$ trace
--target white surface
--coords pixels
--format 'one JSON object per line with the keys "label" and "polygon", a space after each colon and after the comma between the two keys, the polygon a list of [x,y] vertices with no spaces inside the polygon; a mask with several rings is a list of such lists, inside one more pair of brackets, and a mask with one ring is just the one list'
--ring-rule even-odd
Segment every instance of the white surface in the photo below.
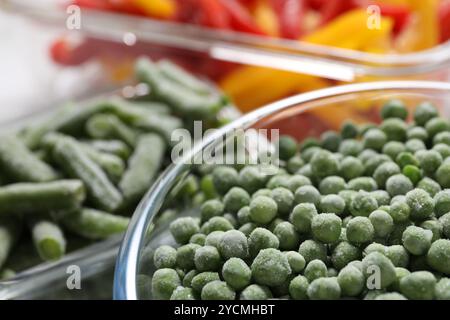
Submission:
{"label": "white surface", "polygon": [[67,98],[76,96],[90,87],[88,79],[92,80],[96,72],[92,65],[79,68],[62,68],[54,64],[48,55],[50,43],[64,30],[53,30],[29,21],[23,17],[0,11],[0,61],[0,123],[10,122],[14,119],[62,101]]}

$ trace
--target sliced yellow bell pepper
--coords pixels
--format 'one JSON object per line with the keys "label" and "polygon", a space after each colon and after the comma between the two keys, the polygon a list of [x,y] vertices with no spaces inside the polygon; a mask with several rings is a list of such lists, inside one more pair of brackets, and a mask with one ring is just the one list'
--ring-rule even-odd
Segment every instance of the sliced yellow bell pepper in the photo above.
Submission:
{"label": "sliced yellow bell pepper", "polygon": [[143,11],[144,13],[154,17],[161,18],[170,18],[174,16],[176,12],[176,4],[174,0],[132,0],[134,5]]}
{"label": "sliced yellow bell pepper", "polygon": [[269,4],[267,0],[259,0],[255,5],[253,12],[254,19],[259,28],[265,32],[269,35],[275,37],[279,37],[279,25],[277,17],[275,13]]}
{"label": "sliced yellow bell pepper", "polygon": [[411,7],[416,13],[419,19],[420,27],[417,31],[416,37],[416,45],[415,50],[422,50],[430,48],[436,45],[439,41],[439,29],[437,13],[438,12],[439,0],[409,0]]}

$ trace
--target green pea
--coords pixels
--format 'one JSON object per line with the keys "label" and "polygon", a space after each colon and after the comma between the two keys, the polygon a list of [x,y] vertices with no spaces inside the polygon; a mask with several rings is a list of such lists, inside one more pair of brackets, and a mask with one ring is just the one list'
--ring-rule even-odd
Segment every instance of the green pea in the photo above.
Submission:
{"label": "green pea", "polygon": [[323,178],[329,176],[335,175],[339,172],[338,166],[338,162],[332,153],[328,151],[324,150],[318,150],[314,155],[311,160],[311,168],[312,172],[315,176],[319,178]]}
{"label": "green pea", "polygon": [[307,291],[309,286],[309,282],[306,277],[302,276],[303,275],[299,275],[292,279],[289,285],[289,293],[293,299],[298,300],[307,300],[308,296]]}
{"label": "green pea", "polygon": [[437,170],[435,175],[438,182],[441,186],[443,188],[450,188],[450,162],[444,162]]}
{"label": "green pea", "polygon": [[344,158],[340,164],[339,174],[342,177],[347,181],[358,177],[362,175],[363,174],[365,169],[363,164],[361,160],[352,156],[348,156]]}
{"label": "green pea", "polygon": [[402,171],[403,175],[404,175],[409,178],[410,181],[415,185],[421,180],[422,176],[421,170],[417,167],[413,165],[406,165],[403,169]]}
{"label": "green pea", "polygon": [[334,131],[325,131],[321,136],[321,147],[332,152],[336,152],[337,151],[342,140],[341,135]]}
{"label": "green pea", "polygon": [[435,135],[441,132],[446,132],[450,131],[450,123],[447,119],[440,117],[436,117],[431,119],[425,124],[425,128],[427,131],[429,136],[433,138]]}
{"label": "green pea", "polygon": [[346,189],[346,184],[345,180],[341,177],[337,176],[329,176],[322,180],[319,185],[319,190],[322,195],[332,194],[336,194],[340,192],[341,191]]}
{"label": "green pea", "polygon": [[279,213],[284,216],[288,215],[291,211],[294,204],[294,195],[290,190],[285,188],[280,187],[272,190],[271,194],[271,198],[276,202],[278,210]]}
{"label": "green pea", "polygon": [[347,121],[344,122],[341,127],[341,132],[342,138],[347,139],[357,138],[359,131],[357,126],[352,122],[347,120]]}
{"label": "green pea", "polygon": [[180,279],[177,273],[174,269],[165,268],[157,270],[153,275],[152,282],[152,291],[154,299],[165,300],[169,300],[173,292],[177,287],[181,285]]}
{"label": "green pea", "polygon": [[430,266],[435,270],[443,273],[450,276],[450,240],[444,239],[440,239],[434,242],[433,242],[427,254],[427,261]]}
{"label": "green pea", "polygon": [[404,144],[400,142],[396,141],[390,141],[383,146],[382,150],[383,154],[385,154],[389,156],[392,160],[395,160],[399,154],[406,151],[406,148]]}
{"label": "green pea", "polygon": [[414,189],[414,187],[412,183],[405,175],[401,174],[397,174],[390,177],[386,182],[386,190],[391,196],[392,197],[399,195],[404,195],[410,191]]}
{"label": "green pea", "polygon": [[380,126],[380,128],[386,135],[388,140],[391,141],[399,141],[401,142],[406,140],[406,135],[407,127],[405,122],[400,119],[396,118],[390,118],[385,120],[384,120]]}
{"label": "green pea", "polygon": [[374,197],[380,207],[383,206],[387,206],[390,204],[391,198],[389,194],[384,190],[375,190],[377,191],[373,191],[369,194],[373,197]]}
{"label": "green pea", "polygon": [[409,255],[408,251],[401,245],[393,245],[386,247],[385,252],[386,257],[390,259],[393,264],[397,267],[401,267],[405,268],[408,267],[410,258]]}
{"label": "green pea", "polygon": [[241,232],[237,230],[229,230],[224,233],[220,240],[218,247],[220,254],[223,258],[228,259],[234,257],[245,259],[249,255],[247,237]]}
{"label": "green pea", "polygon": [[450,190],[446,189],[438,193],[434,196],[434,211],[437,217],[439,217],[449,212],[450,212]]}
{"label": "green pea", "polygon": [[220,277],[218,272],[201,272],[203,273],[199,273],[193,277],[191,281],[191,285],[195,292],[201,293],[205,285],[211,282],[215,281],[220,280]]}
{"label": "green pea", "polygon": [[305,266],[306,266],[306,262],[303,256],[297,252],[293,251],[287,251],[289,252],[285,252],[285,254],[288,260],[290,266],[293,273],[299,273],[304,270]]}
{"label": "green pea", "polygon": [[377,300],[387,300],[391,301],[396,300],[409,300],[402,295],[396,292],[391,292],[393,293],[384,293],[379,295],[374,299]]}
{"label": "green pea", "polygon": [[219,193],[224,194],[233,187],[239,185],[239,174],[234,168],[222,166],[219,166],[214,169],[212,173],[212,177],[213,183],[215,188]]}
{"label": "green pea", "polygon": [[201,299],[204,300],[234,300],[236,295],[235,291],[229,287],[226,283],[226,282],[221,281],[217,280],[208,283],[204,286],[201,292]]}
{"label": "green pea", "polygon": [[344,200],[339,196],[334,194],[331,194],[323,196],[320,202],[320,210],[324,213],[333,213],[337,215],[341,215],[344,212],[346,204]]}
{"label": "green pea", "polygon": [[443,161],[443,159],[440,153],[434,150],[421,150],[417,152],[416,151],[415,155],[418,160],[419,160],[420,166],[427,174],[431,174],[433,173],[439,168]]}
{"label": "green pea", "polygon": [[353,266],[347,266],[340,271],[337,277],[337,280],[341,289],[343,296],[347,296],[352,297],[358,296],[363,290],[365,285],[365,278],[362,272],[357,268]]}
{"label": "green pea", "polygon": [[372,212],[378,208],[378,204],[375,198],[368,193],[363,191],[360,191],[352,198],[349,210],[353,216],[369,216],[371,212]]}
{"label": "green pea", "polygon": [[239,299],[242,300],[266,300],[272,298],[272,294],[269,288],[268,287],[255,284],[251,284],[243,290],[240,294]]}
{"label": "green pea", "polygon": [[450,279],[448,278],[443,278],[439,280],[435,287],[435,296],[437,300],[450,300]]}
{"label": "green pea", "polygon": [[201,219],[203,222],[207,221],[213,217],[223,215],[225,209],[224,205],[220,200],[216,199],[213,199],[205,201],[201,207]]}
{"label": "green pea", "polygon": [[431,242],[433,242],[439,239],[441,239],[443,232],[443,227],[442,223],[438,220],[426,220],[420,224],[420,227],[427,230],[430,230],[432,233],[433,234]]}
{"label": "green pea", "polygon": [[432,197],[433,197],[442,190],[440,186],[437,182],[430,178],[428,177],[426,177],[424,178],[418,182],[417,187],[419,189],[421,189],[425,191]]}
{"label": "green pea", "polygon": [[182,246],[177,249],[177,254],[176,258],[177,264],[178,267],[186,270],[190,270],[194,268],[195,266],[194,259],[196,250],[200,248],[200,246],[196,244],[187,244]]}
{"label": "green pea", "polygon": [[247,191],[239,187],[232,187],[226,194],[223,199],[224,207],[227,212],[236,213],[243,207],[249,205],[250,201],[250,196]]}
{"label": "green pea", "polygon": [[255,228],[251,233],[248,239],[248,243],[250,255],[254,257],[263,249],[271,248],[278,249],[279,247],[279,241],[277,237],[273,233],[268,230],[264,228]]}
{"label": "green pea", "polygon": [[212,246],[204,246],[199,248],[195,251],[194,260],[195,266],[197,270],[202,271],[215,271],[219,269],[222,263],[220,254],[216,247]]}
{"label": "green pea", "polygon": [[309,203],[313,204],[317,206],[318,206],[320,202],[321,198],[321,194],[320,193],[314,186],[302,186],[295,191],[294,199],[296,204]]}
{"label": "green pea", "polygon": [[300,238],[298,234],[295,229],[294,225],[288,222],[280,222],[274,229],[273,234],[277,237],[279,241],[279,245],[280,249],[285,250],[290,250],[295,249],[297,248],[299,244]]}
{"label": "green pea", "polygon": [[407,137],[408,140],[413,139],[418,139],[424,141],[424,142],[428,140],[429,139],[428,132],[422,127],[418,126],[414,126],[409,129],[408,128]]}
{"label": "green pea", "polygon": [[250,203],[250,218],[253,222],[257,223],[266,224],[273,220],[277,214],[278,208],[277,203],[271,198],[264,196],[259,196],[259,197],[252,199]]}
{"label": "green pea", "polygon": [[405,276],[400,280],[400,290],[403,295],[409,299],[414,300],[432,300],[434,297],[434,293],[436,284],[436,280],[432,273],[425,271],[418,271]]}
{"label": "green pea", "polygon": [[377,128],[374,128],[369,130],[364,134],[363,139],[363,144],[364,148],[372,149],[377,151],[381,151],[387,141],[387,135],[381,130]]}
{"label": "green pea", "polygon": [[190,288],[179,286],[173,292],[170,298],[170,300],[195,300],[195,298],[194,291]]}
{"label": "green pea", "polygon": [[426,253],[430,247],[433,234],[430,230],[426,230],[419,227],[413,226],[409,226],[404,232],[402,237],[402,241],[404,246],[411,254],[416,255],[422,255]]}
{"label": "green pea", "polygon": [[450,238],[450,212],[444,215],[439,218],[439,221],[442,226],[442,231],[443,235],[447,238]]}
{"label": "green pea", "polygon": [[328,272],[326,264],[322,261],[317,259],[311,261],[307,264],[305,269],[304,271],[304,275],[310,283],[316,279],[324,277],[327,277],[327,272]]}
{"label": "green pea", "polygon": [[278,286],[283,284],[288,278],[291,274],[291,269],[287,257],[283,253],[276,249],[271,248],[267,249],[261,250],[254,260],[251,266],[252,274],[253,278],[257,284],[271,286]]}
{"label": "green pea", "polygon": [[378,188],[376,181],[373,178],[369,177],[359,177],[353,179],[348,182],[347,187],[350,190],[357,191],[361,191],[361,190],[369,192],[377,190]]}
{"label": "green pea", "polygon": [[336,278],[320,278],[313,281],[309,286],[307,292],[308,297],[312,300],[336,300],[340,298],[341,294],[341,290],[338,282]]}
{"label": "green pea", "polygon": [[382,254],[378,252],[373,252],[368,255],[362,260],[363,266],[363,274],[367,277],[373,277],[374,281],[373,285],[379,285],[381,290],[382,289],[386,288],[396,281],[396,274],[395,267],[389,259]]}
{"label": "green pea", "polygon": [[383,119],[392,118],[398,118],[404,120],[408,117],[408,112],[404,104],[401,100],[396,99],[392,99],[384,104],[381,111],[381,116]]}
{"label": "green pea", "polygon": [[176,249],[175,249],[170,246],[166,245],[161,245],[163,246],[158,247],[155,251],[153,259],[154,264],[157,269],[168,268],[175,268],[176,264],[176,257],[177,253]]}
{"label": "green pea", "polygon": [[406,151],[411,153],[415,154],[420,151],[424,151],[426,150],[426,146],[424,142],[422,140],[416,139],[412,139],[410,140],[409,140],[405,143]]}
{"label": "green pea", "polygon": [[420,126],[424,126],[429,120],[438,116],[438,112],[435,106],[429,102],[423,102],[416,107],[414,114],[414,119],[415,123]]}
{"label": "green pea", "polygon": [[361,258],[361,251],[358,247],[351,244],[349,242],[343,241],[338,244],[334,249],[331,257],[331,261],[333,265],[336,269],[340,270],[353,261],[357,260]]}
{"label": "green pea", "polygon": [[434,202],[432,198],[426,191],[419,189],[415,189],[410,191],[406,194],[406,202],[411,209],[411,218],[417,220],[424,220],[429,217],[433,214],[434,206]]}
{"label": "green pea", "polygon": [[277,143],[279,155],[280,159],[285,160],[287,160],[291,158],[296,154],[298,146],[296,140],[289,136],[283,135],[282,137],[281,135]]}
{"label": "green pea", "polygon": [[236,258],[232,258],[227,260],[223,266],[222,271],[222,275],[227,284],[231,287],[236,290],[241,290],[246,287],[250,284],[251,276],[252,274],[250,269],[246,263],[242,259]]}
{"label": "green pea", "polygon": [[384,188],[386,184],[386,182],[390,177],[400,173],[400,169],[398,165],[396,163],[392,162],[386,162],[382,164],[375,170],[373,177],[380,188],[382,187]]}
{"label": "green pea", "polygon": [[324,244],[314,240],[305,240],[305,241],[301,243],[298,251],[304,258],[307,263],[311,261],[316,259],[324,261],[324,262],[327,261],[327,248]]}
{"label": "green pea", "polygon": [[365,217],[355,217],[348,222],[346,230],[347,238],[350,243],[356,244],[360,244],[368,242],[372,240],[375,234],[375,230],[369,218]]}
{"label": "green pea", "polygon": [[411,152],[401,152],[396,158],[395,160],[398,165],[402,168],[403,168],[408,165],[419,166],[419,162]]}
{"label": "green pea", "polygon": [[294,208],[291,214],[289,219],[290,221],[300,233],[304,233],[305,234],[311,232],[311,224],[314,217],[318,215],[316,208],[313,203],[301,203]]}
{"label": "green pea", "polygon": [[374,228],[376,237],[385,238],[391,233],[394,227],[394,221],[392,217],[386,212],[381,210],[377,210],[372,212],[369,216],[369,218]]}
{"label": "green pea", "polygon": [[197,220],[191,217],[182,217],[184,218],[179,218],[174,221],[170,224],[170,231],[172,235],[177,242],[177,243],[184,244],[188,242],[191,236],[199,232],[200,230]]}
{"label": "green pea", "polygon": [[342,221],[337,215],[330,213],[325,213],[314,216],[311,223],[311,230],[314,237],[318,240],[324,243],[331,243],[335,242],[339,239],[341,232]]}
{"label": "green pea", "polygon": [[343,155],[346,156],[353,156],[357,157],[362,151],[363,149],[363,145],[360,141],[353,139],[344,139],[339,147],[339,148],[338,152]]}
{"label": "green pea", "polygon": [[401,200],[403,201],[397,201],[391,204],[388,214],[389,213],[393,219],[395,223],[399,223],[404,222],[409,220],[411,210],[409,206],[406,202],[406,200]]}

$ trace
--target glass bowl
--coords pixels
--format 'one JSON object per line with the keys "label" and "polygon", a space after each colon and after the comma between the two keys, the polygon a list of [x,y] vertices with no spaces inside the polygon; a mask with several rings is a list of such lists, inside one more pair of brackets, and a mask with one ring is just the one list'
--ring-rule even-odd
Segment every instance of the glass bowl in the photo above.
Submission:
{"label": "glass bowl", "polygon": [[[184,215],[199,215],[198,207],[173,214],[166,210],[173,205],[173,192],[178,189],[189,174],[195,172],[195,166],[188,164],[190,160],[203,153],[209,148],[219,146],[230,133],[238,129],[279,129],[279,134],[289,134],[300,140],[308,136],[318,136],[323,132],[330,129],[337,130],[344,121],[351,120],[357,123],[379,122],[378,112],[384,102],[394,98],[403,99],[409,108],[415,107],[420,101],[427,100],[437,105],[443,116],[450,117],[450,83],[425,81],[392,81],[388,82],[376,82],[339,86],[298,95],[273,103],[248,114],[206,137],[191,150],[182,160],[171,165],[161,176],[144,198],[136,210],[122,243],[116,263],[114,286],[114,299],[152,299],[149,282],[155,269],[152,260],[154,250],[162,244],[174,245],[168,230],[169,224],[177,217]],[[351,112],[357,107],[358,113]]]}

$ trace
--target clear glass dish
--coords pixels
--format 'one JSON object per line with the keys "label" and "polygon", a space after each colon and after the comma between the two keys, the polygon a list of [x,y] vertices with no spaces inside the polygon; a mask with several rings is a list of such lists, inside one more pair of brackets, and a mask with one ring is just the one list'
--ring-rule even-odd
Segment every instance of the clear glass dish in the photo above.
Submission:
{"label": "clear glass dish", "polygon": [[[208,59],[229,62],[240,65],[252,65],[312,75],[324,78],[348,82],[368,80],[395,80],[400,77],[427,80],[447,80],[449,76],[450,58],[450,40],[425,51],[401,54],[377,54],[312,44],[298,41],[256,36],[235,32],[219,31],[196,26],[162,21],[123,14],[96,11],[83,8],[81,16],[81,29],[68,30],[66,24],[69,14],[64,8],[65,0],[28,1],[24,0],[2,0],[5,8],[44,23],[52,25],[66,32],[68,36],[89,38],[116,43],[118,46],[113,48],[127,50],[132,55],[145,53],[152,54],[171,53],[188,60],[193,59],[192,64],[197,64],[197,69],[202,69],[206,72],[215,72],[208,69]],[[101,46],[102,42],[92,43]],[[201,57],[200,62],[194,57]]]}
{"label": "clear glass dish", "polygon": [[[389,99],[396,98],[403,99],[409,107],[413,107],[420,101],[427,100],[436,104],[440,109],[443,116],[450,117],[450,83],[421,81],[396,81],[392,82],[377,82],[346,85],[314,91],[284,99],[247,114],[223,128],[206,137],[187,154],[184,160],[192,159],[206,150],[222,144],[227,135],[237,129],[279,129],[281,134],[291,134],[299,140],[307,136],[317,136],[327,129],[338,129],[341,123],[349,118],[345,117],[345,113],[352,109],[364,107],[366,111],[351,119],[356,122],[378,121],[375,110],[381,107],[382,103]],[[161,244],[173,244],[167,227],[175,217],[164,214],[164,208],[171,207],[172,199],[171,192],[179,187],[188,173],[193,172],[193,166],[184,161],[172,165],[163,173],[141,202],[134,215],[123,240],[116,264],[114,284],[114,299],[151,299],[150,287],[148,284],[155,269],[152,260],[154,250]],[[330,121],[326,123],[316,123],[313,118],[318,114],[327,114]],[[181,213],[187,215],[197,215],[199,210],[194,210]]]}

